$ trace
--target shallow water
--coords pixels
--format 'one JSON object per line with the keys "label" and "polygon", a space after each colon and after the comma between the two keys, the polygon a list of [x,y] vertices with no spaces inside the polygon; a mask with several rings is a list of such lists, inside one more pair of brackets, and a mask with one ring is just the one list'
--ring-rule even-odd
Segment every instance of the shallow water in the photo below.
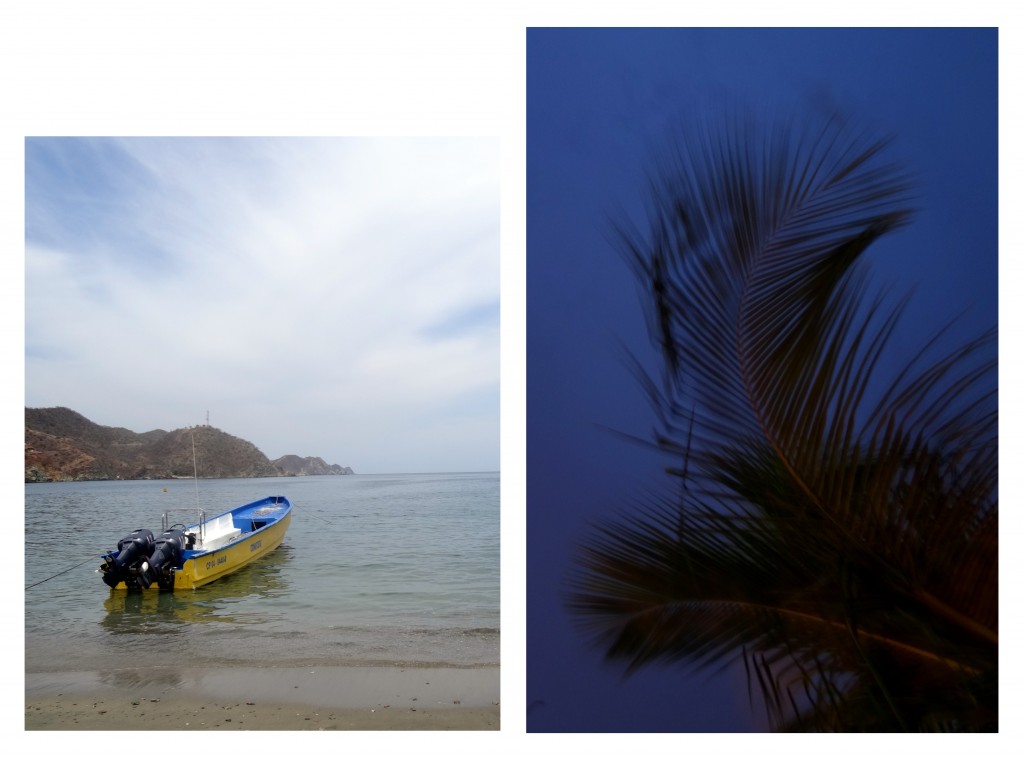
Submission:
{"label": "shallow water", "polygon": [[[156,665],[250,664],[272,660],[277,664],[481,666],[499,663],[499,473],[455,474],[370,475],[198,481],[146,481],[34,484],[25,486],[26,558],[26,672],[105,670]],[[280,548],[230,576],[190,592],[129,594],[109,590],[96,572],[101,556],[132,530],[143,526],[158,533],[163,510],[196,506],[197,501],[211,515],[269,495],[286,495],[294,505],[292,522]],[[32,586],[84,560],[86,564]]]}

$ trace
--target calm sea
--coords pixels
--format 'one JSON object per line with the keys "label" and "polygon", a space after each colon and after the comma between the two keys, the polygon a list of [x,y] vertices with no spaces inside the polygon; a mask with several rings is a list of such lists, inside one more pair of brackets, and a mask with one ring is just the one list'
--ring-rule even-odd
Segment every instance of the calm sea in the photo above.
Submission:
{"label": "calm sea", "polygon": [[[366,475],[225,480],[99,482],[25,485],[26,587],[91,557],[86,564],[25,590],[26,673],[163,665],[244,664],[270,659],[282,665],[367,664],[479,666],[499,663],[499,473]],[[273,553],[234,574],[197,590],[173,594],[111,592],[96,572],[102,553],[115,548],[118,540],[140,526],[159,534],[161,513],[166,509],[196,506],[197,490],[199,504],[210,516],[269,495],[286,495],[294,505],[292,522],[281,546]]]}

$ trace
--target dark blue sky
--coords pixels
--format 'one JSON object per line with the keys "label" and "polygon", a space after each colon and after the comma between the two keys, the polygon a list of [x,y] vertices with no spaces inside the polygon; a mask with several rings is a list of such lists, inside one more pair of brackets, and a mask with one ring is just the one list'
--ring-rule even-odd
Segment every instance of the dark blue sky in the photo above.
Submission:
{"label": "dark blue sky", "polygon": [[757,110],[776,107],[822,113],[836,108],[873,133],[895,137],[890,154],[917,176],[917,215],[913,224],[879,243],[869,254],[872,281],[916,293],[895,344],[911,347],[962,310],[967,314],[950,336],[957,341],[995,323],[997,316],[997,34],[995,29],[529,29],[527,35],[527,596],[527,726],[530,731],[723,731],[759,728],[750,713],[742,670],[720,674],[658,669],[624,679],[622,670],[604,665],[600,650],[587,646],[562,606],[571,554],[594,522],[627,509],[666,482],[658,456],[607,431],[605,426],[649,439],[653,419],[639,387],[623,362],[623,344],[644,360],[653,360],[636,286],[610,234],[613,219],[630,217],[642,226],[645,179],[674,124],[696,109],[738,105]]}

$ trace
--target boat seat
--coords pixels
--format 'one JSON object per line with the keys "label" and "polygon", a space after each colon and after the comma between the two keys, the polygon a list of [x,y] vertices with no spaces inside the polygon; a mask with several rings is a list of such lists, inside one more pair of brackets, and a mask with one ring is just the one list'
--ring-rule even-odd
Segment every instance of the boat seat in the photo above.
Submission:
{"label": "boat seat", "polygon": [[241,529],[234,526],[232,515],[228,513],[206,522],[205,529],[205,537],[200,548],[208,550],[215,548],[227,543],[241,534]]}

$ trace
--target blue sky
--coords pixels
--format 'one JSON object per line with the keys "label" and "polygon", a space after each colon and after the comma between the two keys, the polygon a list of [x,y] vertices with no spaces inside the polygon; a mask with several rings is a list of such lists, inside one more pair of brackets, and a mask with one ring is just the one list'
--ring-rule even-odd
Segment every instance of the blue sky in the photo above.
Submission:
{"label": "blue sky", "polygon": [[26,406],[69,406],[97,423],[139,431],[175,428],[205,422],[252,442],[272,459],[285,454],[314,455],[365,473],[499,469],[499,153],[496,139],[136,138],[28,138],[25,145]]}
{"label": "blue sky", "polygon": [[650,440],[655,418],[624,358],[627,350],[652,370],[656,363],[634,279],[612,237],[615,222],[630,221],[645,229],[646,184],[678,125],[697,112],[803,112],[814,118],[837,109],[870,133],[894,138],[888,157],[905,165],[916,180],[914,222],[871,248],[868,264],[872,282],[915,295],[893,343],[897,354],[913,348],[961,311],[965,314],[947,342],[973,336],[996,322],[998,305],[997,128],[997,38],[995,30],[783,29],[530,29],[527,39],[527,409],[527,674],[528,728],[537,731],[741,731],[763,727],[751,713],[743,673],[653,668],[627,678],[621,668],[602,663],[602,650],[587,645],[563,606],[572,557],[595,523],[635,508],[670,483],[662,470],[669,461],[612,431]]}

